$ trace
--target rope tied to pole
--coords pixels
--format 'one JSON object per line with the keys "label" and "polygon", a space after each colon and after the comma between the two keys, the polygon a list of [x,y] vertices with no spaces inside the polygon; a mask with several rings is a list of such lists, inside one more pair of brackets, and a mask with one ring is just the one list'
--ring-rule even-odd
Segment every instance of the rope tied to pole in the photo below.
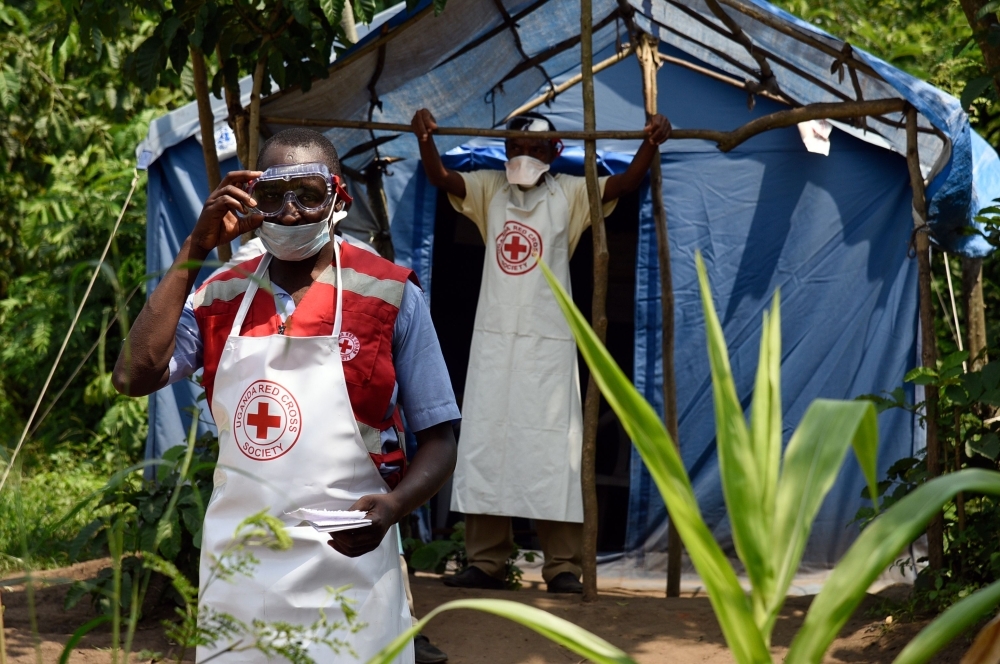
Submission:
{"label": "rope tied to pole", "polygon": [[9,459],[3,475],[0,479],[0,494],[3,489],[17,457],[23,446],[34,419],[37,414],[72,335],[114,240],[137,186],[140,177],[137,169],[133,169],[133,177],[129,191],[124,202],[104,248],[77,309],[48,375],[20,437],[19,441]]}

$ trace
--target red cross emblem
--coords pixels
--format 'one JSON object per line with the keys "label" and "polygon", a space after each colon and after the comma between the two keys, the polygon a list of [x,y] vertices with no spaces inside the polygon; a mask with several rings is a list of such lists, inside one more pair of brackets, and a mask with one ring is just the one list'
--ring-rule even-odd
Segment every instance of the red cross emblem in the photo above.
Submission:
{"label": "red cross emblem", "polygon": [[342,362],[346,362],[351,360],[359,354],[361,345],[357,336],[350,332],[346,331],[342,331],[339,338],[339,348]]}
{"label": "red cross emblem", "polygon": [[262,400],[258,402],[256,412],[251,414],[246,417],[246,424],[256,429],[255,437],[258,439],[268,439],[268,429],[280,427],[283,419],[279,416],[269,414],[270,402]]}
{"label": "red cross emblem", "polygon": [[239,401],[234,413],[232,435],[241,452],[249,458],[260,461],[272,460],[285,454],[297,443],[302,427],[302,414],[296,399],[286,388],[270,380],[256,380],[248,386]]}
{"label": "red cross emblem", "polygon": [[507,221],[504,225],[502,232],[496,237],[496,252],[497,262],[502,271],[511,275],[520,275],[530,271],[537,265],[537,260],[542,254],[543,246],[541,236],[536,230],[520,222],[514,221]]}

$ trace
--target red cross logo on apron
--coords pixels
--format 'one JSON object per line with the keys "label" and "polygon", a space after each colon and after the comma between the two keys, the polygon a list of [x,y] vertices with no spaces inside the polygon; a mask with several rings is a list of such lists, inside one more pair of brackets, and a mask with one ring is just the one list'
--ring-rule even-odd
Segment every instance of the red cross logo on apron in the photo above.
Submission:
{"label": "red cross logo on apron", "polygon": [[531,271],[537,264],[537,260],[542,254],[542,240],[540,234],[533,228],[517,221],[507,221],[504,225],[502,232],[496,237],[496,251],[497,263],[503,272],[515,276]]}
{"label": "red cross logo on apron", "polygon": [[263,461],[274,459],[286,454],[297,442],[302,426],[300,409],[293,395],[282,386],[272,381],[258,380],[247,387],[237,406],[233,423],[234,437],[241,452],[251,459]]}

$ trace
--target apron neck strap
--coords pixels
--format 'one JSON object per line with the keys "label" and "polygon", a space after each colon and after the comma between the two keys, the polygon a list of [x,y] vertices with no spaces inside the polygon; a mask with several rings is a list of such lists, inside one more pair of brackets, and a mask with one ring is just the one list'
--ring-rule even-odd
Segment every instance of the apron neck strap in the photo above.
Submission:
{"label": "apron neck strap", "polygon": [[340,243],[337,238],[333,238],[334,250],[334,260],[336,268],[336,282],[335,286],[336,294],[336,304],[334,324],[332,334],[333,339],[340,339],[342,323],[342,302],[343,284],[341,266],[341,258]]}
{"label": "apron neck strap", "polygon": [[[272,254],[266,252],[257,269],[251,278],[251,282],[245,293],[239,309],[235,318],[229,336],[239,336],[244,321],[260,284],[266,277]],[[336,304],[334,324],[332,333],[333,337],[339,339],[342,326],[342,279],[340,243],[334,238],[334,254],[336,274],[335,288],[336,292]]]}
{"label": "apron neck strap", "polygon": [[251,281],[245,293],[239,309],[235,318],[230,332],[230,336],[239,336],[244,320],[261,281],[265,278],[270,261],[273,256],[269,253],[265,253],[261,260],[257,269],[251,277]]}

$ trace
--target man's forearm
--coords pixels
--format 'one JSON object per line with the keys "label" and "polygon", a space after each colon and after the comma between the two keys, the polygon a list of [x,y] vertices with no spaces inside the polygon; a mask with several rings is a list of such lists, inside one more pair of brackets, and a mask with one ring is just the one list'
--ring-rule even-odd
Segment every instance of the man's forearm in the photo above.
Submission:
{"label": "man's forearm", "polygon": [[446,422],[417,433],[418,443],[418,450],[404,477],[391,493],[396,506],[397,518],[403,517],[425,503],[437,493],[454,471],[457,458],[457,448],[451,423]]}
{"label": "man's forearm", "polygon": [[450,194],[464,199],[466,195],[464,179],[457,173],[448,169],[444,166],[433,139],[429,138],[425,141],[419,142],[421,157],[428,180],[434,186]]}
{"label": "man's forearm", "polygon": [[602,202],[609,202],[634,191],[639,187],[655,156],[658,152],[658,146],[655,146],[644,140],[629,166],[625,172],[610,177],[605,186]]}
{"label": "man's forearm", "polygon": [[[164,386],[169,376],[168,364],[174,349],[174,336],[185,302],[207,253],[188,238],[182,246],[171,268],[167,271],[136,319],[124,344],[113,373],[113,382],[119,392],[132,396],[144,396]],[[187,267],[183,265],[192,261],[200,264],[194,267]]]}

